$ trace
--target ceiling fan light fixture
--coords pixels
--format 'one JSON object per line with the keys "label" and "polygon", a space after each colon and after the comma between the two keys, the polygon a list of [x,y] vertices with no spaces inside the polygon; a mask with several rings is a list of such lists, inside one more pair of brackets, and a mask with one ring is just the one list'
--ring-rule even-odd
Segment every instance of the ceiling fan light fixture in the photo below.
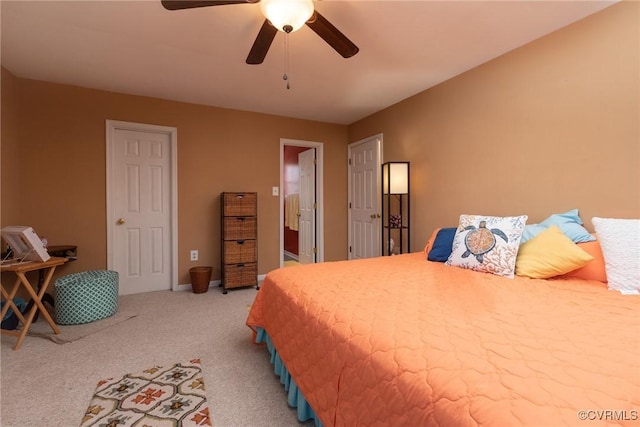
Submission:
{"label": "ceiling fan light fixture", "polygon": [[288,32],[292,32],[297,30],[303,26],[311,17],[314,11],[313,0],[261,0],[260,5],[262,13],[279,31]]}

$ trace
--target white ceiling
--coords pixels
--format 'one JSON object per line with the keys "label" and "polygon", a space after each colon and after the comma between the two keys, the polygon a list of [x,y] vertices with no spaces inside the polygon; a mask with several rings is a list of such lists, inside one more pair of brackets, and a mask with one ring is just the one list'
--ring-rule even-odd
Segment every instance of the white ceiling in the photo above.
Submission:
{"label": "white ceiling", "polygon": [[610,5],[615,1],[350,1],[328,0],[315,2],[316,9],[359,47],[361,52],[349,59],[343,59],[307,26],[290,35],[290,90],[286,89],[282,76],[284,69],[284,33],[278,33],[262,65],[246,65],[245,60],[264,19],[257,4],[228,5],[177,11],[165,11],[159,0],[131,1],[13,1],[1,0],[1,58],[3,66],[19,77],[138,95],[342,124],[349,124]]}

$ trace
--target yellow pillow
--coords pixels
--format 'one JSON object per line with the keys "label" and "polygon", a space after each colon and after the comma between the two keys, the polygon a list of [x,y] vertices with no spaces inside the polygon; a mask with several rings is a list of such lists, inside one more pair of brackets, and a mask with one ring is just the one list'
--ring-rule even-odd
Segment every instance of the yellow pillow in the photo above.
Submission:
{"label": "yellow pillow", "polygon": [[584,266],[595,258],[580,248],[556,226],[551,226],[536,236],[521,245],[517,256],[515,274],[532,278],[544,279],[564,274]]}

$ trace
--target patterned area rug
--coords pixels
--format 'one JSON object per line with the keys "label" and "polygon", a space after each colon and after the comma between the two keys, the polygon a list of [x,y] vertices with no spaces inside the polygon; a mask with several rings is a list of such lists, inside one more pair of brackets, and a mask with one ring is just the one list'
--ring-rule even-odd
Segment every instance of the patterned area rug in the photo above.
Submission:
{"label": "patterned area rug", "polygon": [[99,382],[93,397],[82,421],[81,427],[92,426],[112,426],[122,427],[137,426],[170,427],[212,426],[209,409],[204,392],[204,382],[199,358],[183,363],[179,363],[169,367],[153,367],[138,373],[128,374],[118,379],[110,378]]}

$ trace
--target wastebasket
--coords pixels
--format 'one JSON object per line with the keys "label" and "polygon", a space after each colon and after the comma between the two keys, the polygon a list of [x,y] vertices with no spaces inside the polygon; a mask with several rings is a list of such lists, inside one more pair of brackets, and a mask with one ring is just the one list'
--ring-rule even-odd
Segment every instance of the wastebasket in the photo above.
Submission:
{"label": "wastebasket", "polygon": [[208,266],[199,266],[197,267],[193,267],[189,269],[193,293],[199,294],[200,293],[204,293],[208,291],[209,285],[210,280],[212,272],[212,267]]}

